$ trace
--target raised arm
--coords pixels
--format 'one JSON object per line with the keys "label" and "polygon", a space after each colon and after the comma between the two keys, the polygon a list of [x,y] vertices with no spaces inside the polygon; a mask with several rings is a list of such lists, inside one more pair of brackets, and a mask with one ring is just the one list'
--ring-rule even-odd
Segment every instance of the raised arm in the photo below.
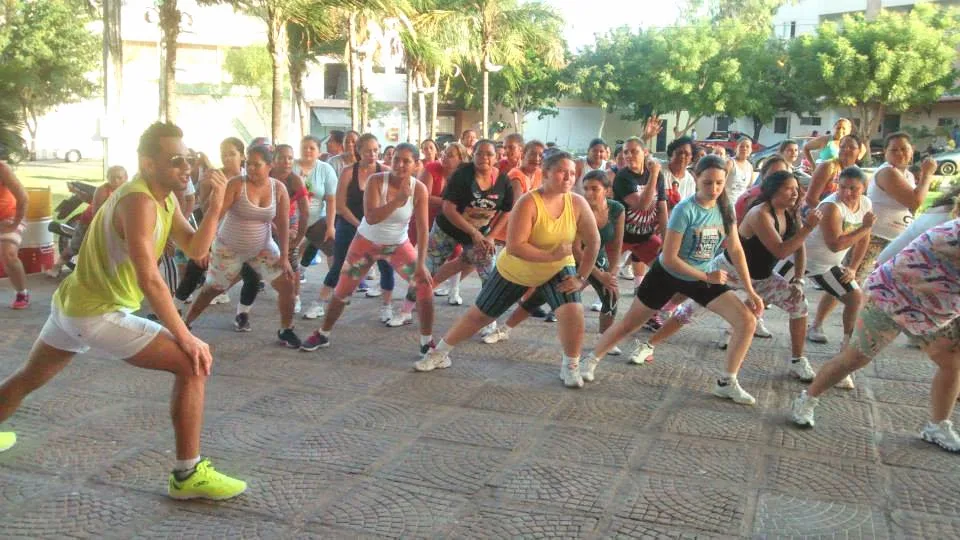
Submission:
{"label": "raised arm", "polygon": [[[218,171],[213,171],[218,174],[209,175],[206,182],[209,192],[206,211],[198,229],[194,230],[178,207],[173,219],[171,234],[175,242],[190,259],[200,259],[207,255],[215,238],[221,215],[232,202],[235,195],[229,197],[225,194],[226,190],[226,179],[223,174]],[[233,192],[237,191],[238,180],[235,184]]]}
{"label": "raised arm", "polygon": [[804,201],[808,207],[813,208],[819,204],[821,195],[826,187],[827,183],[832,179],[835,173],[835,168],[840,166],[837,162],[831,160],[817,165],[814,171],[805,196]]}
{"label": "raised arm", "polygon": [[826,146],[830,140],[829,136],[822,135],[808,141],[804,146],[802,151],[803,155],[810,164],[815,164],[816,160],[812,157],[812,152],[820,150]]}
{"label": "raised arm", "polygon": [[935,161],[928,157],[923,161],[920,178],[915,188],[911,188],[902,172],[893,167],[885,167],[877,173],[874,180],[881,189],[902,205],[912,212],[916,212],[926,198],[934,172],[937,166]]}
{"label": "raised arm", "polygon": [[583,253],[578,263],[577,274],[583,281],[587,278],[595,267],[595,263],[600,247],[600,236],[595,217],[586,200],[581,196],[573,194],[572,199],[577,216],[577,237],[583,242]]}
{"label": "raised arm", "polygon": [[842,216],[835,204],[824,204],[821,209],[822,218],[820,224],[825,244],[833,253],[848,249],[863,239],[869,237],[874,218],[873,212],[868,212],[864,217],[863,225],[857,229],[847,233],[843,232]]}

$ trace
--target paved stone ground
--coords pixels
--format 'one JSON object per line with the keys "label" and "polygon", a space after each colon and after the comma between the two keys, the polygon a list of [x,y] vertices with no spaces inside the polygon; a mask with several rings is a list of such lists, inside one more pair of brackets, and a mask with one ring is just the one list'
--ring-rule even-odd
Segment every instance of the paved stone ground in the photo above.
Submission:
{"label": "paved stone ground", "polygon": [[[857,391],[832,391],[820,406],[816,430],[797,430],[787,423],[787,404],[803,386],[786,375],[787,336],[784,317],[774,309],[767,314],[774,339],[756,340],[741,374],[742,385],[759,399],[754,409],[713,398],[708,391],[721,362],[718,319],[707,317],[658,350],[654,365],[637,368],[611,356],[598,370],[598,381],[577,392],[561,387],[555,326],[539,321],[524,325],[508,342],[490,346],[474,341],[455,351],[453,368],[422,375],[411,370],[417,339],[413,328],[389,329],[374,321],[378,301],[355,297],[328,350],[310,354],[279,348],[274,342],[273,294],[264,295],[254,313],[254,333],[232,332],[232,307],[213,306],[194,330],[215,346],[215,370],[208,387],[203,449],[222,470],[250,481],[246,495],[218,504],[173,502],[165,497],[165,480],[174,458],[166,402],[172,378],[88,355],[80,358],[48,386],[32,396],[4,427],[17,429],[21,443],[0,456],[0,537],[408,537],[573,537],[712,538],[717,537],[960,538],[960,459],[920,441],[915,434],[925,419],[931,364],[900,341],[857,377]],[[18,368],[43,324],[53,283],[34,277],[34,307],[20,314],[0,308],[0,377]],[[818,367],[839,343],[839,327],[830,326],[831,346],[810,346],[811,361]],[[465,309],[438,303],[441,331]],[[314,269],[304,297],[315,295],[320,272]],[[472,300],[477,286],[474,277],[464,296]],[[590,313],[587,331],[596,332],[596,314]],[[300,321],[302,337],[314,325]]]}

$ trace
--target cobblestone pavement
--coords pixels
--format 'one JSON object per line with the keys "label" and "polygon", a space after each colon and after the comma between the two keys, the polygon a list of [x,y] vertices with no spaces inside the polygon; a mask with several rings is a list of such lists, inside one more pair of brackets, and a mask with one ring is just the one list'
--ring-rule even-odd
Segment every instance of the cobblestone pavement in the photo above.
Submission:
{"label": "cobblestone pavement", "polygon": [[[378,300],[355,296],[328,349],[310,354],[280,348],[275,342],[274,294],[266,293],[255,307],[251,334],[233,333],[232,306],[213,306],[194,329],[215,347],[216,364],[207,391],[204,451],[225,472],[246,479],[251,487],[241,498],[221,503],[178,503],[165,498],[166,476],[174,457],[166,402],[172,378],[88,355],[79,358],[48,386],[31,396],[4,427],[17,430],[21,443],[0,456],[0,537],[264,537],[268,538],[449,537],[575,537],[712,538],[717,537],[960,538],[960,459],[919,440],[917,433],[926,416],[931,364],[901,340],[858,376],[856,391],[831,390],[820,406],[816,430],[797,430],[788,423],[787,407],[802,385],[785,374],[788,345],[785,318],[775,308],[766,314],[774,339],[756,339],[742,370],[741,383],[759,399],[753,409],[717,399],[708,394],[721,362],[719,319],[708,316],[659,349],[652,366],[628,366],[622,358],[609,357],[598,369],[598,381],[578,391],[561,387],[555,326],[538,320],[520,327],[505,344],[485,345],[475,340],[456,349],[452,368],[423,375],[411,371],[418,340],[414,328],[390,329],[375,321]],[[19,367],[44,321],[53,283],[34,277],[34,306],[24,313],[0,308],[0,377]],[[840,328],[829,325],[830,345],[809,345],[810,360],[818,367],[839,344]],[[466,309],[439,300],[439,335]],[[303,298],[316,294],[321,271],[313,270]],[[477,281],[467,282],[464,298],[474,299]],[[299,332],[304,338],[315,324],[299,320]],[[588,332],[596,332],[597,314],[588,312]]]}

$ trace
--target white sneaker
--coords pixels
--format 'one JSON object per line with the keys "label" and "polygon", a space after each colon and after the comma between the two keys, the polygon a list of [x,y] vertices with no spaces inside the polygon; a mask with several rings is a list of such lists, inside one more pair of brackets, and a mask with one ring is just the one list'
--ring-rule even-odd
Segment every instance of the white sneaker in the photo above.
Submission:
{"label": "white sneaker", "polygon": [[802,391],[800,395],[793,401],[792,408],[792,419],[795,424],[802,426],[814,427],[815,422],[814,417],[814,411],[819,402],[819,398],[808,396],[806,391]]}
{"label": "white sneaker", "polygon": [[297,314],[301,312],[302,310],[302,306],[301,299],[299,295],[298,294],[295,298],[294,309],[294,313]]}
{"label": "white sneaker", "polygon": [[596,312],[600,312],[602,308],[602,302],[598,301],[597,301],[590,306],[591,311]]}
{"label": "white sneaker", "polygon": [[447,352],[439,352],[435,349],[432,349],[424,355],[422,359],[414,364],[414,369],[419,372],[427,372],[436,369],[442,369],[450,367],[452,363]]}
{"label": "white sneaker", "polygon": [[812,368],[807,358],[805,357],[798,357],[790,361],[789,372],[803,382],[810,382],[815,378],[816,374]]}
{"label": "white sneaker", "polygon": [[619,356],[623,354],[623,352],[618,346],[614,346],[607,354],[613,356]]}
{"label": "white sneaker", "polygon": [[631,280],[635,278],[634,272],[632,266],[628,264],[623,266],[620,271],[619,276],[624,279]]}
{"label": "white sneaker", "polygon": [[386,321],[386,325],[389,327],[399,327],[408,324],[412,321],[412,313],[405,313],[402,311],[391,318]]}
{"label": "white sneaker", "polygon": [[448,299],[448,304],[458,306],[463,304],[463,300],[460,294],[459,289],[455,289],[450,292]]}
{"label": "white sneaker", "polygon": [[772,334],[766,327],[763,318],[758,318],[754,334],[755,337],[764,338],[771,338]]}
{"label": "white sneaker", "polygon": [[736,377],[731,377],[726,384],[721,385],[718,380],[715,385],[713,392],[715,396],[723,398],[730,399],[736,403],[747,405],[753,405],[757,402],[754,397],[741,388]]}
{"label": "white sneaker", "polygon": [[562,361],[561,371],[560,376],[565,386],[569,388],[582,388],[584,384],[584,380],[580,372],[580,364],[579,359],[575,359],[571,358],[569,362]]}
{"label": "white sneaker", "polygon": [[953,452],[960,452],[960,437],[953,428],[952,420],[945,420],[937,424],[928,421],[920,433],[920,437],[925,441],[935,444],[948,451]]}
{"label": "white sneaker", "polygon": [[451,289],[447,286],[441,286],[434,290],[434,295],[439,297],[448,296]]}
{"label": "white sneaker", "polygon": [[369,287],[365,293],[365,296],[369,298],[376,298],[382,296],[383,292],[377,287]]}
{"label": "white sneaker", "polygon": [[211,305],[225,304],[229,304],[231,301],[229,296],[227,293],[223,293],[214,298],[211,302]]}
{"label": "white sneaker", "polygon": [[646,342],[640,343],[639,340],[635,340],[636,345],[633,351],[629,354],[628,359],[629,362],[636,365],[643,365],[652,361],[654,350],[655,347]]}
{"label": "white sneaker", "polygon": [[324,317],[325,311],[324,304],[321,302],[313,301],[303,315],[303,319],[316,319]]}
{"label": "white sneaker", "polygon": [[495,331],[483,337],[482,341],[487,344],[495,344],[502,341],[507,341],[509,338],[510,328],[505,326],[506,327],[499,328]]}
{"label": "white sneaker", "polygon": [[380,274],[377,265],[373,265],[368,272],[366,279],[371,280],[379,280]]}
{"label": "white sneaker", "polygon": [[195,291],[195,292],[190,294],[186,300],[183,301],[184,304],[190,304],[194,302],[196,298],[196,297],[199,293]]}
{"label": "white sneaker", "polygon": [[393,311],[391,305],[383,305],[380,309],[380,315],[379,313],[380,322],[387,323],[392,320],[394,316]]}
{"label": "white sneaker", "polygon": [[595,370],[600,361],[601,360],[592,354],[590,354],[580,363],[580,373],[583,380],[587,382],[593,382],[595,379]]}
{"label": "white sneaker", "polygon": [[729,343],[731,339],[731,335],[729,331],[725,331],[723,336],[718,343],[718,348],[721,350],[727,350]]}
{"label": "white sneaker", "polygon": [[851,390],[856,388],[851,374],[847,376],[835,385],[836,388]]}
{"label": "white sneaker", "polygon": [[482,338],[492,334],[496,332],[498,327],[495,320],[480,330],[480,337]]}
{"label": "white sneaker", "polygon": [[823,333],[822,328],[810,326],[807,332],[807,339],[812,342],[817,343],[824,344],[828,342],[827,336]]}

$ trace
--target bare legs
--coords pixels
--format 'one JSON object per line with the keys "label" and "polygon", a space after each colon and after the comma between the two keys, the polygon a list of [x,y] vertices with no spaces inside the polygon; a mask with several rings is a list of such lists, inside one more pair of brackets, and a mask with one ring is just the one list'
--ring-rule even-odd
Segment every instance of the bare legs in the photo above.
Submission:
{"label": "bare legs", "polygon": [[23,265],[18,256],[18,246],[12,242],[6,241],[0,241],[0,260],[16,292],[20,292],[26,290],[26,277]]}

